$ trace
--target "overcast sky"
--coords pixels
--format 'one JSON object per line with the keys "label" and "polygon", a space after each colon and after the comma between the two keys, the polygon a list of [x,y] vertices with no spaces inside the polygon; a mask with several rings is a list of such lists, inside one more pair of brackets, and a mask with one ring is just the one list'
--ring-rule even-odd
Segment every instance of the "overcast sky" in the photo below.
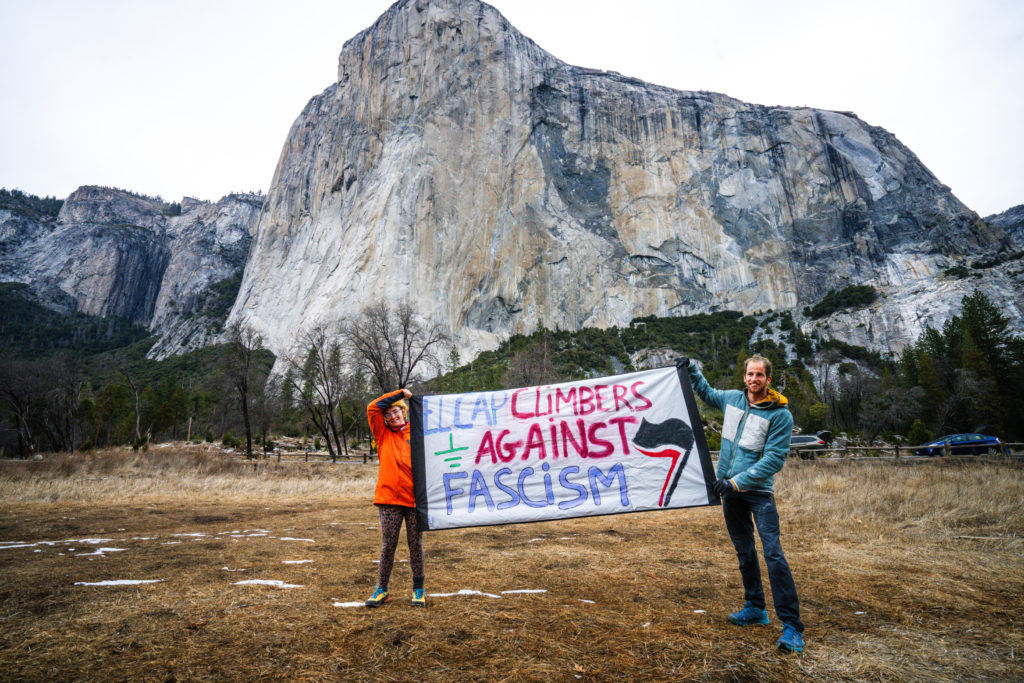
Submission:
{"label": "overcast sky", "polygon": [[[383,0],[0,0],[0,187],[63,198],[80,185],[108,185],[179,201],[183,195],[215,200],[234,190],[267,190],[288,130],[308,99],[333,83],[341,44],[372,23],[392,3]],[[611,70],[672,88],[720,92],[753,103],[853,111],[864,120],[893,132],[967,205],[984,216],[1024,202],[1024,2],[1017,0],[862,0],[856,3],[821,0],[743,0],[728,2],[677,0],[495,0],[494,4],[513,25],[559,59],[576,65]]]}

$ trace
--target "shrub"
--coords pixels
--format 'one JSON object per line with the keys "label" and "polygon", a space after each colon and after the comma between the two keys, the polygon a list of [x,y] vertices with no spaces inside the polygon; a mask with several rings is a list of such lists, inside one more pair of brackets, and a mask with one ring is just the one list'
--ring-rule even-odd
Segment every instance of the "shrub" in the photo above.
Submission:
{"label": "shrub", "polygon": [[933,436],[932,432],[928,430],[920,419],[915,419],[911,426],[907,439],[910,445],[920,445],[932,440]]}
{"label": "shrub", "polygon": [[233,448],[239,445],[232,433],[226,432],[222,438],[222,446],[229,448]]}
{"label": "shrub", "polygon": [[808,310],[811,318],[816,319],[824,317],[839,310],[862,307],[872,303],[879,297],[876,289],[869,285],[853,285],[838,291],[830,290],[823,299]]}
{"label": "shrub", "polygon": [[972,274],[964,265],[958,265],[943,271],[943,275],[951,278],[962,279],[971,276]]}
{"label": "shrub", "polygon": [[817,432],[823,428],[828,414],[828,406],[824,403],[818,402],[811,405],[808,410],[807,423],[807,428],[811,431]]}

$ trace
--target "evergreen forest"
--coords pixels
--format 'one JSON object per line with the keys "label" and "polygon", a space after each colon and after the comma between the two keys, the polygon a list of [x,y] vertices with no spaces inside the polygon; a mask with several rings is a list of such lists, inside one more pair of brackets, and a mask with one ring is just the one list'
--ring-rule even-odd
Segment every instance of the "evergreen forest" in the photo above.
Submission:
{"label": "evergreen forest", "polygon": [[[1008,320],[981,291],[964,297],[960,311],[940,329],[929,329],[897,358],[836,340],[803,334],[789,311],[748,315],[728,311],[673,318],[636,318],[627,327],[570,331],[541,328],[528,336],[518,335],[464,363],[446,335],[418,318],[407,306],[378,306],[333,329],[319,328],[305,335],[295,358],[275,358],[250,329],[226,330],[223,343],[160,361],[145,358],[154,338],[126,321],[58,313],[37,304],[21,284],[0,284],[0,451],[3,457],[27,457],[39,451],[75,451],[117,445],[145,448],[153,442],[184,439],[212,441],[240,448],[254,458],[272,451],[276,440],[295,439],[340,456],[367,439],[365,403],[385,391],[405,385],[418,393],[452,393],[546,384],[670,365],[681,355],[698,359],[709,382],[720,388],[741,388],[743,361],[756,353],[772,360],[775,387],[789,398],[796,424],[805,434],[826,430],[866,443],[895,440],[914,445],[945,434],[980,430],[1010,442],[1024,441],[1024,399],[1014,389],[1024,383],[1024,339],[1012,335]],[[860,289],[826,296],[818,311],[870,302],[875,293]],[[703,414],[709,445],[717,449],[721,416],[710,410]]]}

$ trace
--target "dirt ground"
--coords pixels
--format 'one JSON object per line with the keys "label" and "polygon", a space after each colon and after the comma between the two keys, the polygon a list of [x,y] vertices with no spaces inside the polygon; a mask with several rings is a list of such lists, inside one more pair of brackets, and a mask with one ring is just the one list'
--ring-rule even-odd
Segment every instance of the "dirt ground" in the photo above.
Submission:
{"label": "dirt ground", "polygon": [[[26,476],[0,467],[0,680],[1022,680],[1021,648],[1024,645],[1024,474],[1019,466],[977,465],[963,468],[831,468],[811,463],[790,464],[777,479],[784,547],[799,589],[807,646],[803,655],[780,655],[774,645],[781,629],[770,608],[771,626],[739,628],[726,623],[724,615],[743,606],[739,571],[717,507],[426,533],[428,608],[412,608],[409,599],[411,578],[403,539],[391,583],[393,602],[375,611],[358,605],[370,595],[377,571],[379,532],[375,510],[369,502],[375,465],[340,465],[315,476],[324,481],[300,496],[280,493],[279,480],[312,476],[298,467],[277,473],[277,484],[232,488],[230,475],[219,491],[175,485],[177,475],[163,475],[163,490],[137,488],[150,475],[133,465],[132,473],[115,469],[101,476],[67,470]],[[106,488],[96,501],[16,491],[58,485],[62,478],[123,479],[122,502]],[[154,581],[134,585],[83,585],[111,581]],[[283,582],[283,585],[237,583],[255,580]]]}

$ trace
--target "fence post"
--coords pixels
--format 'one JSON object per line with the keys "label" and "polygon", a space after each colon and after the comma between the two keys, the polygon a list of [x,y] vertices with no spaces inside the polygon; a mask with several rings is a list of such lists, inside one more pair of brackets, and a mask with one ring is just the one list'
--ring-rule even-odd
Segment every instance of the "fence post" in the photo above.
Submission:
{"label": "fence post", "polygon": [[897,466],[900,456],[900,447],[899,443],[896,443],[894,447],[895,451],[894,467],[896,464]]}

